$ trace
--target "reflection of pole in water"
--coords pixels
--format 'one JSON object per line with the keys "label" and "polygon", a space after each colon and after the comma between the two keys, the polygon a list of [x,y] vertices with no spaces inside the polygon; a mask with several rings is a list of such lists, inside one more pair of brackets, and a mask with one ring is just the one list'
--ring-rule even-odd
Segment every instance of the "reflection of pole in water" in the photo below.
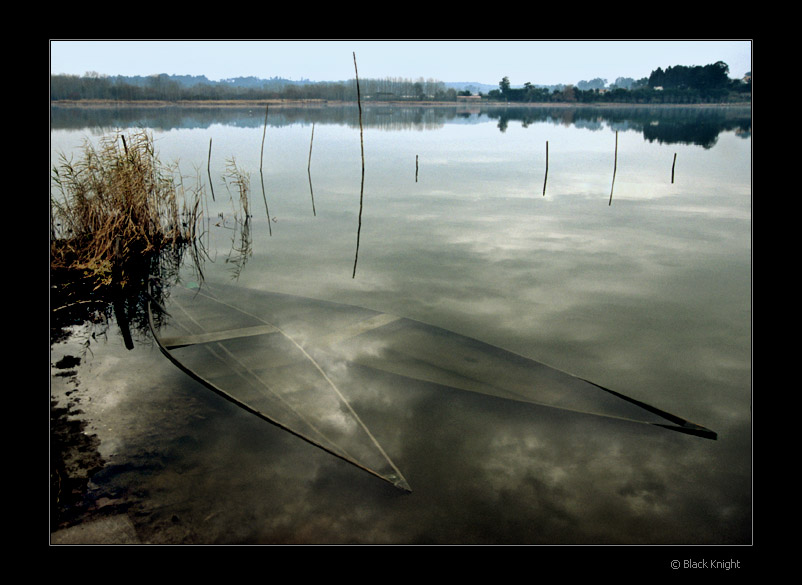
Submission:
{"label": "reflection of pole in water", "polygon": [[357,265],[362,216],[364,184],[365,169],[364,156],[363,130],[362,123],[362,113],[358,74],[355,52],[353,54],[355,69],[355,75],[359,116],[360,134],[360,141],[362,164],[360,196],[360,203],[358,225],[356,249],[352,278],[355,278],[356,267]]}
{"label": "reflection of pole in water", "polygon": [[[213,188],[213,184],[210,167],[212,144],[212,138],[210,138],[209,151],[207,163],[207,174],[209,179],[209,183],[213,201],[215,201]],[[203,208],[204,216],[209,215],[208,200],[205,189],[203,192]],[[206,216],[207,228],[204,230],[207,237],[207,246],[209,245],[210,239],[210,235],[208,227],[210,224],[210,218]]]}
{"label": "reflection of pole in water", "polygon": [[671,183],[674,184],[675,168],[677,156],[677,153],[674,153],[671,175]]}
{"label": "reflection of pole in water", "polygon": [[314,135],[314,124],[313,122],[310,143],[309,155],[308,166],[308,174],[310,189],[311,198],[312,202],[313,215],[316,216],[314,197],[312,185],[311,174],[311,162],[312,150]]}
{"label": "reflection of pole in water", "polygon": [[212,196],[213,201],[215,201],[215,197],[213,187],[213,183],[210,170],[210,166],[212,147],[212,138],[210,138],[209,150],[207,162],[207,173],[209,178],[210,184],[210,188]]}
{"label": "reflection of pole in water", "polygon": [[615,150],[614,167],[612,183],[611,188],[610,198],[607,206],[611,205],[612,200],[615,177],[617,169],[617,161],[618,139],[618,131],[616,131]]}
{"label": "reflection of pole in water", "polygon": [[547,140],[546,142],[546,157],[545,172],[543,190],[543,196],[545,196],[546,192],[546,187],[548,175],[549,161],[549,144]]}
{"label": "reflection of pole in water", "polygon": [[271,220],[266,195],[264,184],[263,169],[263,159],[264,147],[267,125],[269,105],[266,105],[263,133],[260,156],[260,177],[264,201],[266,210],[269,233],[272,237],[272,233]]}

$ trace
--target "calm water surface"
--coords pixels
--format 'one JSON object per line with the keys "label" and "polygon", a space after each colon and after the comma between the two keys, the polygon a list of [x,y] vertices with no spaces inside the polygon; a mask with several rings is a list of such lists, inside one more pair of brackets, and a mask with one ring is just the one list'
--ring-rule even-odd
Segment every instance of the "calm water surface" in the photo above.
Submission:
{"label": "calm water surface", "polygon": [[[207,198],[207,280],[334,301],[417,319],[520,353],[699,423],[719,433],[717,442],[603,418],[549,411],[419,383],[399,388],[361,413],[412,484],[413,492],[404,496],[364,473],[226,403],[169,364],[145,335],[127,352],[113,327],[93,343],[81,366],[78,393],[108,465],[92,481],[99,498],[126,503],[142,540],[150,542],[236,543],[751,544],[751,114],[749,110],[429,109],[365,108],[363,185],[357,108],[270,109],[264,133],[264,110],[186,110],[52,111],[52,156],[119,129],[150,128],[162,162],[177,162],[186,183],[208,183],[206,167],[212,140],[211,170],[215,199]],[[231,158],[251,179],[249,248],[244,256],[232,250],[242,243],[233,218],[238,209],[222,177]],[[78,351],[75,342],[53,347],[53,359]],[[358,259],[354,272],[362,190]]]}

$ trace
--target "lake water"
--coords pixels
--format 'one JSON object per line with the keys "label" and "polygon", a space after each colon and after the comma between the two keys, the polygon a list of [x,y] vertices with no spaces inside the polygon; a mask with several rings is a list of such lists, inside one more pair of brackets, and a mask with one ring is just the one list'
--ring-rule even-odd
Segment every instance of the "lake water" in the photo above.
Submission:
{"label": "lake water", "polygon": [[[488,397],[410,383],[399,397],[364,415],[413,487],[407,495],[217,397],[170,364],[145,335],[126,351],[114,326],[90,341],[68,400],[61,377],[50,391],[59,401],[76,403],[98,438],[106,467],[92,478],[92,491],[100,501],[126,509],[144,543],[552,544],[750,544],[752,539],[751,118],[750,109],[394,108],[364,107],[364,184],[357,108],[270,108],[266,130],[264,109],[194,109],[52,110],[51,153],[68,152],[111,131],[149,128],[162,162],[176,162],[187,183],[206,183],[208,156],[216,200],[206,197],[206,280],[342,303],[416,319],[527,356],[698,423],[719,433],[715,441],[603,418],[555,414]],[[231,158],[251,179],[249,249],[244,258],[232,250],[240,242],[233,215],[239,210],[222,178]],[[82,351],[89,330],[77,329],[75,339],[53,347],[52,361]]]}

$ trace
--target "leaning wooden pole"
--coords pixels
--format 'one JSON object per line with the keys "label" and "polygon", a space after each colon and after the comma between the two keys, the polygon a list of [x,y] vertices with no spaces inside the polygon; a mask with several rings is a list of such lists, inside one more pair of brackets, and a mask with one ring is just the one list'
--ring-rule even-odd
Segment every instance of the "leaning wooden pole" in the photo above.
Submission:
{"label": "leaning wooden pole", "polygon": [[360,90],[356,58],[354,51],[353,55],[355,70],[355,75],[357,94],[358,109],[359,115],[360,137],[361,156],[362,162],[359,215],[356,248],[352,278],[355,278],[358,255],[360,236],[361,231],[364,185],[365,170],[364,147],[363,137],[362,114]]}
{"label": "leaning wooden pole", "polygon": [[263,168],[263,163],[264,145],[265,141],[268,118],[269,105],[266,104],[264,125],[263,132],[260,155],[260,176],[263,198],[265,204],[269,234],[272,237],[272,230],[271,221],[266,194],[264,183]]}
{"label": "leaning wooden pole", "polygon": [[314,124],[313,122],[310,141],[310,145],[308,163],[308,176],[310,188],[310,192],[311,198],[312,203],[313,215],[316,216],[314,197],[312,184],[311,173],[311,160],[313,143],[314,135]]}
{"label": "leaning wooden pole", "polygon": [[211,193],[213,201],[215,201],[215,197],[213,187],[213,183],[211,174],[210,169],[211,162],[212,144],[212,138],[210,138],[208,158],[207,159],[207,174],[209,178],[210,186]]}
{"label": "leaning wooden pole", "polygon": [[546,155],[545,172],[543,190],[543,196],[545,196],[546,192],[546,187],[548,175],[549,163],[549,144],[547,140],[546,142]]}
{"label": "leaning wooden pole", "polygon": [[617,168],[617,162],[618,140],[618,131],[616,131],[615,150],[614,166],[612,182],[611,189],[610,198],[607,206],[611,205],[613,195],[613,191],[615,179]]}
{"label": "leaning wooden pole", "polygon": [[673,164],[672,162],[671,179],[671,183],[674,184],[675,172],[675,168],[677,156],[677,153],[674,153]]}
{"label": "leaning wooden pole", "polygon": [[265,111],[265,117],[263,127],[263,134],[261,143],[260,160],[260,171],[262,171],[263,165],[263,161],[264,147],[266,135],[267,124],[268,120],[269,104],[267,104]]}

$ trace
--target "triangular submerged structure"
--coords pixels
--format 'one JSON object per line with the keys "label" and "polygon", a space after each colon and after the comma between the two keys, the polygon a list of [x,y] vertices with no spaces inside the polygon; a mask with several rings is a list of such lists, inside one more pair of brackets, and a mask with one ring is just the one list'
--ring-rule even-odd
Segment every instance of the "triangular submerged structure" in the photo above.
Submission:
{"label": "triangular submerged structure", "polygon": [[350,364],[408,378],[475,393],[565,410],[657,426],[714,440],[716,433],[670,413],[520,355],[456,333],[409,319],[358,307],[228,285],[204,286],[176,286],[170,289],[164,322],[154,333],[163,352],[180,367],[217,392],[271,422],[409,492],[409,484],[348,399],[348,388],[339,388],[334,371]]}
{"label": "triangular submerged structure", "polygon": [[161,325],[153,328],[156,340],[163,353],[180,368],[211,389],[256,415],[385,480],[404,491],[410,491],[407,481],[333,381],[303,346],[258,311],[230,303],[207,288],[176,286],[170,290]]}

